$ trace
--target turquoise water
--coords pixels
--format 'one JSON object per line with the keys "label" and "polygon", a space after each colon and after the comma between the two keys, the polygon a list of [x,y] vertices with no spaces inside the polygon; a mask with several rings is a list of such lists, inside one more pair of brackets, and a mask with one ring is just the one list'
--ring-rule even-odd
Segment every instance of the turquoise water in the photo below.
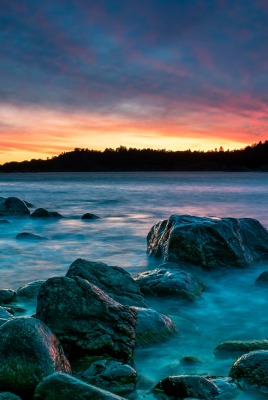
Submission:
{"label": "turquoise water", "polygon": [[[16,289],[22,284],[34,280],[65,274],[70,264],[79,257],[94,261],[100,261],[125,268],[133,275],[155,266],[154,262],[147,259],[146,250],[146,235],[153,224],[174,214],[209,215],[256,218],[268,229],[268,173],[214,173],[210,172],[158,173],[80,173],[0,174],[0,197],[17,196],[34,204],[34,209],[40,207],[61,213],[66,218],[55,221],[40,221],[28,218],[8,218],[10,225],[0,225],[0,255],[1,287]],[[149,305],[171,316],[177,324],[178,334],[164,343],[136,350],[135,369],[152,384],[165,376],[186,373],[201,373],[217,375],[226,375],[232,364],[232,360],[216,360],[213,355],[214,348],[221,340],[268,338],[268,314],[262,311],[267,307],[268,293],[255,287],[254,282],[261,272],[268,269],[268,265],[260,265],[244,270],[214,273],[204,272],[198,268],[194,271],[205,283],[206,289],[201,300],[193,304],[186,304],[174,299],[148,300]],[[50,240],[40,243],[20,242],[15,239],[16,234],[25,231],[45,236]],[[196,367],[185,367],[179,362],[183,355],[197,355],[203,362]],[[101,216],[100,220],[89,222],[82,221],[81,217],[86,211]],[[146,392],[149,382],[145,389],[140,389],[135,399],[151,398]],[[238,399],[254,399],[247,394],[240,394]]]}

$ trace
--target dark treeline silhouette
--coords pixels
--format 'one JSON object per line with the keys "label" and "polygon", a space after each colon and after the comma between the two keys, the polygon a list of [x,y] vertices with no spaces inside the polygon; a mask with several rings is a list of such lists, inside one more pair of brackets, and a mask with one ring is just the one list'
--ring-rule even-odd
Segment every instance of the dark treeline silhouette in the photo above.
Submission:
{"label": "dark treeline silhouette", "polygon": [[102,151],[77,148],[69,152],[64,152],[57,156],[45,160],[37,159],[33,159],[29,161],[17,162],[11,162],[0,165],[0,172],[47,172],[110,171],[251,171],[255,170],[260,171],[268,171],[268,141],[263,142],[265,143],[260,142],[239,150],[225,151],[222,147],[218,150],[203,152],[205,151],[168,151],[164,149],[160,150],[128,148],[121,146],[115,149],[108,148]]}

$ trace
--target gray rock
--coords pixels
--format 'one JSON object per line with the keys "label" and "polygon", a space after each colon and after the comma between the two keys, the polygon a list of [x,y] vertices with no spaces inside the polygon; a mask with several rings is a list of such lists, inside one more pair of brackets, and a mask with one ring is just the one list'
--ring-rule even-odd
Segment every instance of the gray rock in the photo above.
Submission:
{"label": "gray rock", "polygon": [[10,320],[0,327],[0,335],[1,339],[0,346],[0,390],[5,391],[10,391],[23,397],[29,398],[33,395],[35,388],[40,381],[45,377],[56,371],[65,372],[71,372],[69,363],[65,356],[58,340],[48,327],[42,322],[33,318],[19,317]]}
{"label": "gray rock", "polygon": [[142,345],[150,343],[156,343],[161,341],[177,332],[176,326],[171,319],[167,316],[152,309],[134,307],[137,311],[138,315],[136,329],[135,331],[136,335],[136,344]]}
{"label": "gray rock", "polygon": [[43,380],[37,387],[34,396],[33,400],[79,400],[127,400],[123,398],[104,390],[88,384],[78,379],[66,374],[60,373],[54,373]]}
{"label": "gray rock", "polygon": [[256,283],[257,285],[264,286],[268,286],[268,271],[265,271],[257,278]]}
{"label": "gray rock", "polygon": [[145,304],[139,286],[127,271],[122,268],[115,266],[108,266],[107,264],[100,262],[94,262],[79,258],[71,264],[66,275],[68,277],[73,277],[78,276],[87,280],[98,287],[120,304],[132,306],[145,307]]}
{"label": "gray rock", "polygon": [[41,241],[45,241],[49,239],[47,237],[43,237],[39,235],[30,233],[28,232],[23,232],[16,235],[16,237],[17,240],[24,240]]}
{"label": "gray rock", "polygon": [[83,220],[94,220],[99,219],[101,218],[96,215],[91,213],[86,213],[80,218]]}
{"label": "gray rock", "polygon": [[0,400],[20,400],[22,399],[18,396],[12,393],[8,392],[1,392],[0,395]]}
{"label": "gray rock", "polygon": [[155,391],[162,393],[169,398],[182,399],[191,397],[201,399],[213,399],[220,394],[218,387],[208,378],[203,377],[198,375],[180,375],[178,376],[171,376],[167,377],[159,382],[154,388]]}
{"label": "gray rock", "polygon": [[243,341],[227,341],[223,342],[218,345],[217,346],[214,351],[214,355],[218,358],[236,358],[242,356],[243,354],[258,350],[268,350],[268,340],[247,340]]}
{"label": "gray rock", "polygon": [[152,227],[147,237],[149,256],[159,257],[167,261],[184,262],[199,265],[209,269],[224,267],[236,267],[243,268],[248,266],[254,262],[268,258],[268,232],[257,220],[249,218],[235,218],[199,217],[187,215],[173,215],[167,220],[161,221]]}
{"label": "gray rock", "polygon": [[30,212],[27,206],[24,201],[15,197],[11,197],[5,198],[7,199],[1,197],[0,200],[0,215],[8,215],[21,216],[30,215]]}
{"label": "gray rock", "polygon": [[100,387],[113,393],[120,394],[128,392],[134,390],[137,380],[137,374],[135,370],[129,365],[115,360],[109,359],[101,360],[92,363],[91,365],[81,376],[81,378],[90,384]]}
{"label": "gray rock", "polygon": [[12,302],[15,301],[16,297],[16,292],[14,290],[10,289],[0,289],[0,304],[7,304]]}
{"label": "gray rock", "polygon": [[243,355],[237,360],[235,362],[231,368],[229,375],[231,377],[239,384],[237,385],[243,389],[257,390],[262,393],[268,393],[268,350],[259,350],[257,351],[253,351]]}
{"label": "gray rock", "polygon": [[26,300],[36,300],[39,290],[40,286],[45,282],[47,282],[44,280],[38,280],[26,284],[20,287],[19,288],[17,291],[17,295],[18,299],[25,301]]}
{"label": "gray rock", "polygon": [[49,211],[43,208],[37,208],[31,215],[31,217],[36,218],[63,218],[63,216],[57,212],[53,211]]}
{"label": "gray rock", "polygon": [[131,360],[135,343],[135,329],[137,314],[136,310],[120,304],[116,302],[96,286],[86,280],[79,277],[72,278],[66,277],[57,277],[48,279],[41,287],[38,294],[36,316],[47,324],[58,337],[67,353],[74,358],[79,358],[80,355],[108,355],[123,361]]}
{"label": "gray rock", "polygon": [[134,278],[140,288],[141,292],[145,295],[170,296],[174,296],[185,299],[190,301],[195,299],[201,295],[204,289],[204,284],[198,277],[193,275],[178,268],[165,268],[165,264],[162,264],[159,268],[139,274]]}

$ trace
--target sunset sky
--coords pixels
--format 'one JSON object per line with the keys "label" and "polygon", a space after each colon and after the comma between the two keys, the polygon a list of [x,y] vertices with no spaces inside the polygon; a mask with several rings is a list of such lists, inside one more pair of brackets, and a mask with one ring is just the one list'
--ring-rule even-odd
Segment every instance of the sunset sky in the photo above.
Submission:
{"label": "sunset sky", "polygon": [[94,149],[116,148],[121,145],[140,148],[147,147],[174,150],[205,150],[223,147],[227,149],[241,148],[268,138],[268,0],[23,0],[0,0],[0,164],[9,161],[48,157],[79,147]]}

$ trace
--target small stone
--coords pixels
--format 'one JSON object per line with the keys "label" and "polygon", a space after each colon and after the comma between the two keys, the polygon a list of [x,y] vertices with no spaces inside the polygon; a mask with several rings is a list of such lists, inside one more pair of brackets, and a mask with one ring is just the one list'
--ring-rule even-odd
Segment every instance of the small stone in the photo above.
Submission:
{"label": "small stone", "polygon": [[31,217],[36,218],[63,218],[63,216],[57,212],[53,211],[49,211],[43,208],[37,208],[31,215]]}
{"label": "small stone", "polygon": [[43,237],[36,234],[34,234],[27,232],[23,232],[16,235],[16,237],[17,240],[24,240],[41,241],[45,241],[49,239],[47,237]]}
{"label": "small stone", "polygon": [[94,220],[99,219],[101,218],[96,215],[91,213],[86,213],[80,218],[83,220]]}

